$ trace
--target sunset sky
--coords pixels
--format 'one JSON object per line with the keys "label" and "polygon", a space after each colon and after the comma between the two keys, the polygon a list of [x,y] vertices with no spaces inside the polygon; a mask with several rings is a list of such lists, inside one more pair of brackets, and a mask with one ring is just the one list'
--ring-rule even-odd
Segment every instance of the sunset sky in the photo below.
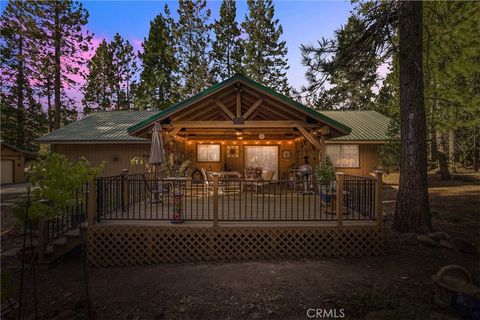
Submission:
{"label": "sunset sky", "polygon": [[[327,38],[332,36],[334,31],[346,22],[351,8],[350,1],[275,1],[275,15],[280,21],[284,30],[283,38],[287,43],[290,68],[288,76],[291,85],[297,88],[305,83],[304,76],[305,69],[301,64],[299,48],[300,44],[314,43],[323,37]],[[113,35],[117,32],[133,43],[136,49],[140,49],[142,40],[148,35],[150,21],[159,13],[163,11],[164,3],[168,4],[173,16],[177,17],[177,1],[82,1],[90,15],[88,27],[95,35],[95,42],[99,43],[103,38],[112,39]],[[242,21],[248,9],[246,1],[237,1],[237,21]],[[218,17],[221,1],[210,1],[206,2],[212,13],[212,20]]]}
{"label": "sunset sky", "polygon": [[[346,22],[352,7],[350,1],[274,1],[275,7],[275,16],[283,27],[283,40],[286,40],[288,51],[288,57],[290,68],[287,75],[290,84],[295,88],[300,88],[301,85],[306,83],[304,76],[305,70],[301,63],[301,57],[299,48],[301,44],[313,44],[322,38],[329,38],[333,36],[334,31]],[[90,14],[87,29],[94,34],[92,51],[87,56],[91,57],[95,49],[104,37],[107,41],[112,40],[114,34],[118,32],[123,37],[132,43],[136,51],[141,50],[141,43],[148,34],[150,21],[158,14],[163,12],[163,6],[167,3],[174,18],[178,17],[177,13],[178,1],[153,1],[80,1]],[[221,1],[207,0],[207,5],[211,12],[211,22],[219,16]],[[242,22],[248,10],[247,1],[237,1],[237,21]],[[67,89],[68,95],[77,99],[77,107],[81,110],[81,101],[82,95],[78,89]],[[1,1],[0,6],[2,12],[7,2]],[[83,83],[83,78],[79,76],[75,79]]]}

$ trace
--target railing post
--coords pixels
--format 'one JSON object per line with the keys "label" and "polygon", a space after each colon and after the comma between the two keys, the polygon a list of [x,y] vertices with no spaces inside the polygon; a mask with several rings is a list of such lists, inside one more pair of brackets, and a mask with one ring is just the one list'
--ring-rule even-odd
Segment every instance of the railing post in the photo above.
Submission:
{"label": "railing post", "polygon": [[121,180],[122,186],[121,184],[122,193],[121,197],[122,201],[122,211],[125,211],[129,204],[129,193],[128,174],[128,169],[123,169],[122,172],[121,176]]}
{"label": "railing post", "polygon": [[89,226],[94,225],[95,223],[97,212],[96,213],[97,207],[96,186],[96,179],[95,179],[88,183],[87,205],[87,221]]}
{"label": "railing post", "polygon": [[47,219],[41,219],[38,226],[39,230],[38,247],[37,249],[38,257],[39,262],[44,262],[45,260],[45,256],[48,239],[48,236]]}
{"label": "railing post", "polygon": [[336,206],[337,224],[339,227],[343,226],[343,214],[344,216],[343,207],[344,198],[343,200],[344,180],[344,173],[340,172],[336,172],[335,174],[336,176],[336,180],[337,184],[336,189]]}
{"label": "railing post", "polygon": [[219,200],[218,196],[219,188],[219,176],[216,174],[214,174],[213,177],[213,198],[212,196],[213,202],[213,226],[214,228],[218,227],[218,204]]}
{"label": "railing post", "polygon": [[377,170],[373,173],[375,173],[376,182],[375,187],[375,211],[377,223],[377,226],[381,227],[383,224],[383,172],[379,170]]}

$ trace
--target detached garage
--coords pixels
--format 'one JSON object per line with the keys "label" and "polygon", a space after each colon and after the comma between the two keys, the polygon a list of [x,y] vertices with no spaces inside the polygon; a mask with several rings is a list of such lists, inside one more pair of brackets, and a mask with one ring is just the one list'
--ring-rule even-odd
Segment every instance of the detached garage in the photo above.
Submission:
{"label": "detached garage", "polygon": [[18,183],[25,182],[25,163],[36,158],[36,154],[28,151],[22,150],[12,145],[6,143],[2,141],[1,144],[1,148],[0,159],[1,163],[0,174],[0,183],[3,184],[14,183]]}

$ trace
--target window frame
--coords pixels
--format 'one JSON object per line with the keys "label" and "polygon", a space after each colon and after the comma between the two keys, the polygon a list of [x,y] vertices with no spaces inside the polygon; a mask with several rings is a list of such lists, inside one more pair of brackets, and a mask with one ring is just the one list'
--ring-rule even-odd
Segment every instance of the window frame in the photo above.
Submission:
{"label": "window frame", "polygon": [[344,165],[337,166],[331,158],[332,162],[332,163],[335,168],[355,169],[361,168],[360,157],[360,145],[358,144],[327,144],[326,147],[326,154],[328,157],[328,147],[331,146],[339,146],[340,148],[340,163],[343,163],[343,150],[342,150],[344,146],[356,146],[357,150],[358,150],[357,155],[357,166],[342,166]]}
{"label": "window frame", "polygon": [[[222,155],[221,144],[219,143],[216,143],[212,144],[197,144],[196,147],[196,162],[205,163],[217,163],[221,162]],[[199,148],[202,146],[207,146],[205,147],[214,146],[218,146],[218,152],[219,152],[218,156],[218,160],[203,160],[199,159]]]}

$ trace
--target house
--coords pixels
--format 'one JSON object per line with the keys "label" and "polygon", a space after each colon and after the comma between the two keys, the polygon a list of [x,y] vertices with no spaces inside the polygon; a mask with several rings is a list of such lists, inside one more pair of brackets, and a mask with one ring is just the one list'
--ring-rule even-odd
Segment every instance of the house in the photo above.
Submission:
{"label": "house", "polygon": [[389,119],[374,111],[315,111],[242,75],[236,75],[162,111],[115,111],[94,113],[38,139],[39,143],[52,145],[52,150],[67,155],[72,161],[84,155],[94,166],[105,160],[107,166],[102,174],[108,176],[121,174],[122,169],[128,169],[130,173],[144,172],[146,168],[130,163],[133,157],[148,159],[152,127],[155,122],[161,123],[166,151],[172,155],[170,160],[177,169],[185,159],[191,161],[190,174],[198,173],[199,168],[214,171],[233,171],[242,172],[247,167],[262,167],[275,172],[274,179],[288,178],[293,169],[306,163],[316,167],[324,153],[329,156],[337,169],[348,174],[367,176],[380,165],[378,149],[385,141]]}
{"label": "house", "polygon": [[20,183],[25,182],[25,163],[36,158],[36,154],[32,152],[24,150],[13,145],[5,142],[1,140],[1,150],[0,154],[1,164],[0,178],[1,184],[16,183]]}
{"label": "house", "polygon": [[[377,171],[374,178],[369,176],[380,164],[377,152],[386,139],[388,118],[372,111],[315,111],[242,75],[236,75],[162,111],[130,111],[98,112],[40,138],[38,142],[51,145],[54,151],[65,154],[72,160],[84,155],[94,166],[102,161],[108,162],[103,175],[88,185],[87,201],[79,201],[77,208],[86,204],[88,261],[92,266],[103,267],[171,262],[330,256],[364,256],[381,254],[383,249],[382,200],[382,173]],[[148,161],[152,136],[160,127],[165,153],[164,166],[178,170],[185,160],[192,161],[186,177],[173,172],[165,176],[148,174],[143,166],[132,165],[131,158],[140,157]],[[339,172],[335,181],[314,179],[311,169],[324,161],[328,154]],[[77,218],[76,224],[62,224],[59,235],[80,224]]]}

